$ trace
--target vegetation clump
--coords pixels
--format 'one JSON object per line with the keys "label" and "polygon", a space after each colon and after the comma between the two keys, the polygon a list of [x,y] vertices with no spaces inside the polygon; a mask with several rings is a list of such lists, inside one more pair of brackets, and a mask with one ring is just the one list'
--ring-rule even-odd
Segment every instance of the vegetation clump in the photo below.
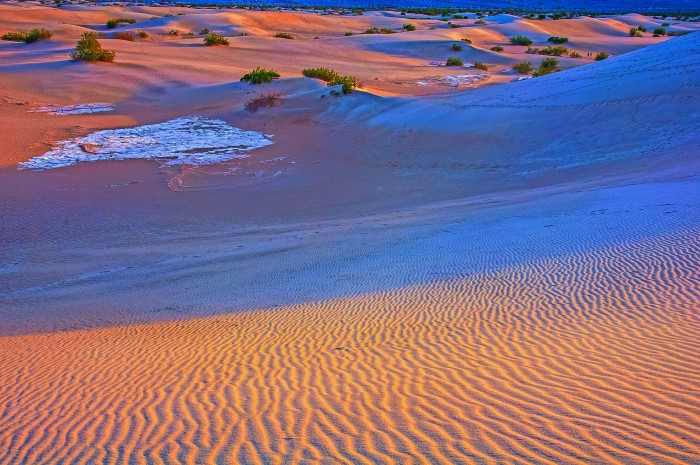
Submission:
{"label": "vegetation clump", "polygon": [[640,25],[636,28],[641,32],[647,32],[647,30],[646,26],[642,25]]}
{"label": "vegetation clump", "polygon": [[144,31],[139,31],[137,34],[141,39],[145,39],[149,37],[149,35]]}
{"label": "vegetation clump", "polygon": [[461,40],[461,41],[466,43],[468,44],[472,44],[472,41],[470,39],[466,38],[463,38],[459,40]]}
{"label": "vegetation clump", "polygon": [[117,18],[113,18],[108,20],[106,23],[106,27],[110,29],[116,28],[121,23],[133,24],[137,21],[136,20],[128,18],[118,17]]}
{"label": "vegetation clump", "polygon": [[134,35],[132,33],[128,32],[115,32],[113,38],[116,39],[130,41],[135,41]]}
{"label": "vegetation clump", "polygon": [[229,41],[223,36],[215,33],[211,33],[203,39],[204,45],[209,46],[221,45],[225,46],[229,45]]}
{"label": "vegetation clump", "polygon": [[463,66],[464,64],[462,59],[458,57],[449,57],[446,62],[446,66]]}
{"label": "vegetation clump", "polygon": [[245,109],[251,112],[255,112],[261,108],[268,107],[273,107],[276,101],[280,98],[280,94],[276,93],[270,93],[266,94],[261,94],[247,101],[244,105]]}
{"label": "vegetation clump", "polygon": [[548,42],[552,43],[556,45],[565,43],[569,41],[570,40],[566,37],[558,36],[553,36],[548,38]]}
{"label": "vegetation clump", "polygon": [[407,31],[414,31],[416,30],[416,26],[412,24],[408,23],[407,23],[403,25],[403,29]]}
{"label": "vegetation clump", "polygon": [[665,36],[667,32],[665,28],[663,27],[658,27],[654,29],[653,32],[654,37]]}
{"label": "vegetation clump", "polygon": [[504,51],[504,48],[501,46],[495,46],[490,49],[490,50],[495,52],[499,52],[499,53]]}
{"label": "vegetation clump", "polygon": [[528,74],[532,73],[534,69],[532,64],[531,61],[522,61],[512,66],[512,69],[517,72],[521,74]]}
{"label": "vegetation clump", "polygon": [[205,28],[200,31],[201,36],[202,35],[208,35],[210,31],[209,30],[208,28]]}
{"label": "vegetation clump", "polygon": [[514,45],[521,45],[528,46],[532,44],[533,43],[531,39],[525,36],[521,35],[517,35],[510,38],[509,42]]}
{"label": "vegetation clump", "polygon": [[479,19],[474,22],[475,25],[486,25],[487,23],[486,21],[482,19]]}
{"label": "vegetation clump", "polygon": [[541,55],[556,56],[560,56],[568,54],[568,49],[563,46],[559,45],[554,47],[548,46],[542,49],[539,49],[537,53]]}
{"label": "vegetation clump", "polygon": [[0,37],[3,40],[11,41],[24,42],[28,44],[44,40],[50,39],[53,35],[49,30],[36,28],[28,32],[11,33],[7,33]]}
{"label": "vegetation clump", "polygon": [[371,27],[373,28],[366,29],[363,33],[364,34],[392,34],[397,32],[390,29],[384,28]]}
{"label": "vegetation clump", "polygon": [[240,81],[244,82],[248,82],[251,84],[255,84],[270,83],[271,81],[280,77],[279,73],[273,70],[269,70],[258,67],[256,69],[246,74],[241,77]]}
{"label": "vegetation clump", "polygon": [[458,51],[462,50],[462,45],[460,44],[453,44],[452,46],[452,50],[454,51]]}
{"label": "vegetation clump", "polygon": [[103,49],[94,32],[85,32],[77,43],[75,51],[70,54],[72,60],[90,62],[113,62],[115,57],[115,52]]}
{"label": "vegetation clump", "polygon": [[578,59],[582,58],[582,55],[579,53],[575,51],[572,51],[569,56],[572,58]]}
{"label": "vegetation clump", "polygon": [[642,33],[638,28],[632,27],[631,26],[628,36],[631,37],[642,37]]}
{"label": "vegetation clump", "polygon": [[353,36],[355,33],[351,31],[348,31],[343,35],[348,36]]}
{"label": "vegetation clump", "polygon": [[558,70],[558,66],[559,62],[556,58],[545,58],[540,64],[538,70],[533,73],[533,77],[538,77],[547,75],[552,73]]}
{"label": "vegetation clump", "polygon": [[474,62],[473,64],[474,68],[484,71],[488,71],[489,67],[489,66],[481,62]]}
{"label": "vegetation clump", "polygon": [[601,61],[607,59],[609,56],[610,55],[604,52],[600,52],[595,55],[595,61]]}
{"label": "vegetation clump", "polygon": [[294,36],[288,33],[283,32],[279,32],[274,35],[274,37],[279,38],[287,39],[289,40],[293,40],[294,38]]}
{"label": "vegetation clump", "polygon": [[360,85],[356,77],[350,76],[342,76],[332,69],[321,67],[319,68],[302,69],[302,74],[306,77],[315,78],[327,82],[329,86],[340,85],[342,86],[342,91],[345,95],[353,92],[351,91]]}

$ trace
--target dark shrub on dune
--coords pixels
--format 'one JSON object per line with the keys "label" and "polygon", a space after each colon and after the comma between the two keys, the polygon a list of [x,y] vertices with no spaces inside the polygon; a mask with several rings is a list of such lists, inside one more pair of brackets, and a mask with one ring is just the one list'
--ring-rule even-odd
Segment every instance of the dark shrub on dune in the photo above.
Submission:
{"label": "dark shrub on dune", "polygon": [[416,29],[415,25],[408,23],[403,25],[403,29],[407,31],[415,31]]}
{"label": "dark shrub on dune", "polygon": [[135,41],[135,39],[132,33],[128,32],[115,32],[113,38],[116,39],[130,41]]}
{"label": "dark shrub on dune", "polygon": [[257,84],[268,83],[275,79],[280,77],[279,73],[273,70],[267,70],[259,67],[249,73],[245,74],[240,80],[252,84]]}
{"label": "dark shrub on dune", "polygon": [[636,28],[640,31],[643,32],[647,32],[647,30],[646,26],[642,25],[640,25]]}
{"label": "dark shrub on dune", "polygon": [[139,31],[137,34],[140,38],[145,39],[149,37],[149,36],[146,32],[142,31]]}
{"label": "dark shrub on dune", "polygon": [[499,53],[504,51],[504,48],[501,46],[495,46],[490,49],[490,50],[495,52],[499,52]]}
{"label": "dark shrub on dune", "polygon": [[462,50],[462,46],[459,44],[453,44],[452,46],[452,50],[454,51],[458,51]]}
{"label": "dark shrub on dune", "polygon": [[77,61],[94,62],[102,61],[103,62],[113,62],[115,57],[115,52],[103,49],[96,36],[93,32],[85,32],[77,43],[75,51],[71,53],[71,58]]}
{"label": "dark shrub on dune", "polygon": [[396,32],[396,31],[389,29],[385,28],[381,28],[374,27],[367,29],[362,33],[365,34],[392,34]]}
{"label": "dark shrub on dune", "polygon": [[463,64],[464,64],[462,59],[458,57],[449,57],[446,62],[446,66],[463,66]]}
{"label": "dark shrub on dune", "polygon": [[201,36],[202,35],[208,35],[210,31],[209,30],[208,28],[205,28],[200,31]]}
{"label": "dark shrub on dune", "polygon": [[658,27],[653,30],[653,35],[657,37],[660,36],[665,36],[667,32],[665,28],[663,27]]}
{"label": "dark shrub on dune", "polygon": [[275,102],[281,95],[277,93],[270,93],[268,94],[262,94],[247,101],[244,105],[245,109],[251,112],[254,112],[261,108],[274,106]]}
{"label": "dark shrub on dune", "polygon": [[226,46],[229,45],[229,41],[222,36],[218,34],[212,33],[203,39],[204,45],[209,46],[222,45]]}
{"label": "dark shrub on dune", "polygon": [[488,71],[489,67],[489,66],[481,62],[474,62],[473,64],[474,68],[484,71]]}
{"label": "dark shrub on dune", "polygon": [[568,49],[563,46],[556,46],[554,47],[548,46],[538,50],[538,54],[542,55],[555,56],[560,56],[568,54]]}
{"label": "dark shrub on dune", "polygon": [[288,33],[283,32],[279,32],[274,35],[274,37],[279,38],[287,39],[289,40],[293,40],[294,38],[294,36]]}
{"label": "dark shrub on dune", "polygon": [[566,37],[558,36],[553,36],[548,38],[548,42],[552,43],[556,45],[565,43],[569,41],[570,40]]}
{"label": "dark shrub on dune", "polygon": [[610,55],[604,52],[600,52],[595,55],[595,61],[601,61],[607,59],[609,56]]}
{"label": "dark shrub on dune", "polygon": [[328,83],[329,86],[337,85],[341,85],[344,95],[353,92],[351,91],[360,85],[356,77],[350,76],[342,76],[332,69],[321,67],[319,68],[302,69],[302,74],[306,77],[308,77],[322,80]]}
{"label": "dark shrub on dune", "polygon": [[642,33],[638,28],[632,27],[631,26],[628,36],[631,37],[642,37]]}
{"label": "dark shrub on dune", "polygon": [[531,39],[525,36],[521,35],[517,35],[510,38],[509,42],[514,45],[521,45],[528,46],[532,44],[533,43]]}
{"label": "dark shrub on dune", "polygon": [[516,71],[521,74],[528,74],[532,73],[534,69],[531,62],[529,61],[522,61],[512,66],[512,70]]}
{"label": "dark shrub on dune", "polygon": [[545,58],[540,64],[538,70],[533,73],[533,77],[538,77],[547,75],[553,72],[558,70],[558,66],[559,62],[556,58]]}
{"label": "dark shrub on dune", "polygon": [[575,51],[572,51],[569,56],[572,58],[574,58],[578,59],[582,58],[582,55],[579,53]]}
{"label": "dark shrub on dune", "polygon": [[40,29],[36,28],[28,32],[7,33],[0,37],[3,40],[11,41],[24,42],[28,44],[44,40],[50,39],[53,35],[51,32],[45,29]]}
{"label": "dark shrub on dune", "polygon": [[128,18],[116,17],[118,18],[113,18],[107,21],[106,23],[106,27],[110,29],[117,27],[120,23],[135,24],[136,20]]}

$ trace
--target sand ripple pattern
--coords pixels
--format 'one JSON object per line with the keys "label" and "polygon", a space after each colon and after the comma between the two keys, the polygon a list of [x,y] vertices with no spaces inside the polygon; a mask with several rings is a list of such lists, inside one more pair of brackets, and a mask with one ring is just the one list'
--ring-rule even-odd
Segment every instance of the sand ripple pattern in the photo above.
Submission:
{"label": "sand ripple pattern", "polygon": [[353,297],[202,319],[0,338],[0,464],[295,464],[575,463],[596,464],[655,464],[700,463],[700,230],[687,229],[661,236],[489,272]]}

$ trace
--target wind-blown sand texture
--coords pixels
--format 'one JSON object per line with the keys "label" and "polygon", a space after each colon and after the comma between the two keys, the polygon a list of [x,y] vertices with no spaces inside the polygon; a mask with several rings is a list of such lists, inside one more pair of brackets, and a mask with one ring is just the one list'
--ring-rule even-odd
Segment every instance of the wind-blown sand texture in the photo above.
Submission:
{"label": "wind-blown sand texture", "polygon": [[[700,37],[698,33],[675,38],[626,38],[628,27],[664,21],[637,15],[536,22],[504,14],[490,17],[486,26],[473,26],[473,16],[456,29],[434,18],[413,21],[394,12],[372,12],[357,16],[162,7],[68,6],[57,8],[27,2],[0,4],[0,32],[47,26],[56,36],[37,45],[0,42],[0,464],[254,464],[407,463],[700,464]],[[504,42],[515,33],[529,34],[540,47],[550,35],[568,35],[573,50],[612,53],[606,62],[562,58],[563,72],[518,82],[509,67],[522,59],[540,59]],[[68,61],[68,54],[84,30],[106,31],[105,20],[120,15],[139,20],[116,30],[148,31],[149,40],[100,40],[118,54],[116,63],[88,65]],[[328,66],[363,79],[364,89],[334,97],[325,83],[299,76],[302,67]],[[454,54],[450,46],[466,36],[474,42],[457,55],[493,65],[473,87],[442,85],[482,71],[430,65]],[[169,29],[196,32],[205,27],[230,37],[231,47],[203,47],[200,37],[170,37]],[[258,66],[276,68],[283,79],[259,87],[239,82],[241,75]],[[388,35],[343,35],[371,27],[399,28],[410,20],[419,30]],[[41,157],[68,148],[77,156],[56,169],[43,169]],[[263,92],[280,94],[274,106],[250,113],[244,103]],[[670,30],[695,31],[699,24],[674,20]],[[203,136],[188,131],[204,121],[216,130]],[[279,31],[295,34],[295,41],[273,38]],[[90,161],[113,151],[120,160]],[[110,111],[82,112],[97,103]],[[506,47],[502,55],[488,50],[499,43]],[[251,140],[238,148],[241,133]]]}

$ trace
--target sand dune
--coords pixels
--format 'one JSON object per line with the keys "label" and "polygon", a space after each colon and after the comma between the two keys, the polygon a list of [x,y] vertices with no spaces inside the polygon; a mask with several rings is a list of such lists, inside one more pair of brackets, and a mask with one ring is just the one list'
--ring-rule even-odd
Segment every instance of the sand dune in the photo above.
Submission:
{"label": "sand dune", "polygon": [[0,339],[3,376],[0,385],[0,463],[421,463],[692,463],[700,460],[700,372],[698,363],[700,324],[696,310],[700,302],[700,242],[697,228],[650,239],[506,269],[348,298],[197,320],[5,338]]}

